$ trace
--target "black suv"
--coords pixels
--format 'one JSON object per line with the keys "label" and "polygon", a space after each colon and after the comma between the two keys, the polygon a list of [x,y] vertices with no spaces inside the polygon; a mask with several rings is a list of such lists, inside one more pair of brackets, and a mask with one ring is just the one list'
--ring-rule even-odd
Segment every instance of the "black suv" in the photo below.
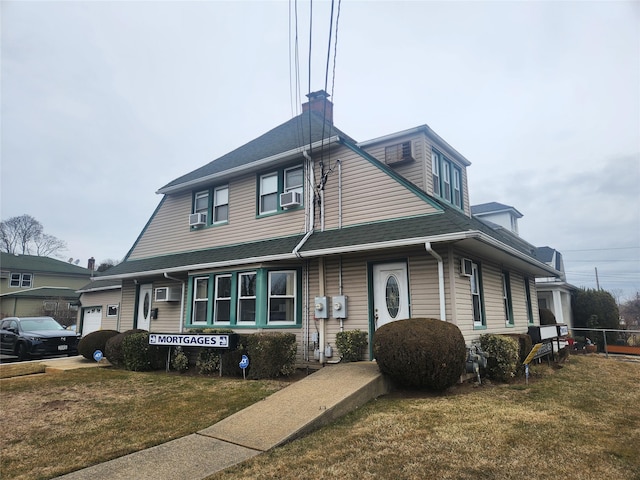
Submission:
{"label": "black suv", "polygon": [[2,320],[0,324],[0,353],[8,355],[18,356],[20,360],[27,360],[33,357],[39,357],[51,355],[77,355],[77,347],[80,336],[74,331],[68,330],[51,317],[9,317]]}

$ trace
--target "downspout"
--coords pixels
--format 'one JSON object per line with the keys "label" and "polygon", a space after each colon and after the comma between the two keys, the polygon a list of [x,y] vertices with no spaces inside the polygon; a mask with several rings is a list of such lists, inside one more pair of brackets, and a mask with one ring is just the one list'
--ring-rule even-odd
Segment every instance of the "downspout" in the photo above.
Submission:
{"label": "downspout", "polygon": [[182,287],[181,294],[180,316],[179,329],[179,333],[183,333],[184,317],[184,308],[185,286],[185,281],[175,277],[172,277],[165,272],[164,277],[168,279],[180,282]]}
{"label": "downspout", "polygon": [[339,159],[337,160],[338,168],[338,228],[341,229],[342,227],[342,173],[341,160]]}
{"label": "downspout", "polygon": [[425,248],[428,253],[436,259],[438,266],[438,278],[439,292],[440,314],[441,320],[446,321],[446,303],[445,299],[444,276],[443,261],[442,257],[438,254],[432,249],[431,242],[425,242]]}

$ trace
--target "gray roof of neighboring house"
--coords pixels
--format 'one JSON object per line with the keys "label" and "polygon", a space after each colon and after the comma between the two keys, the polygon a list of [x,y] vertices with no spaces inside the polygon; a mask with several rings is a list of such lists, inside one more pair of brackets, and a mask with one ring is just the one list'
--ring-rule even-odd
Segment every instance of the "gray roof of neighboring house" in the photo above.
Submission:
{"label": "gray roof of neighboring house", "polygon": [[38,287],[30,289],[20,289],[22,290],[1,294],[0,296],[5,297],[39,298],[60,298],[77,299],[79,295],[74,289],[63,287]]}
{"label": "gray roof of neighboring house", "polygon": [[121,288],[121,280],[115,279],[101,279],[97,277],[91,280],[91,282],[77,290],[78,293],[84,293],[90,291],[94,291],[114,289]]}
{"label": "gray roof of neighboring house", "polygon": [[502,212],[507,211],[511,211],[519,218],[524,217],[515,207],[496,202],[489,202],[487,203],[471,206],[471,211],[472,215],[482,215],[486,214]]}
{"label": "gray roof of neighboring house", "polygon": [[[536,254],[539,259],[543,262],[549,264],[553,263],[552,267],[559,271],[563,271],[564,269],[562,255],[559,251],[547,246],[536,248]],[[555,263],[554,260],[554,252],[555,254]]]}
{"label": "gray roof of neighboring house", "polygon": [[353,141],[350,137],[327,121],[324,121],[322,115],[310,110],[278,126],[253,140],[197,169],[170,182],[159,190],[161,192],[166,189],[197,180],[203,177],[219,174],[228,170],[247,165],[266,158],[313,144],[324,139],[328,139],[336,135]]}
{"label": "gray roof of neighboring house", "polygon": [[36,272],[60,274],[63,275],[84,275],[89,276],[92,272],[86,268],[75,265],[74,264],[48,257],[29,255],[15,255],[4,252],[0,252],[0,268],[4,271]]}

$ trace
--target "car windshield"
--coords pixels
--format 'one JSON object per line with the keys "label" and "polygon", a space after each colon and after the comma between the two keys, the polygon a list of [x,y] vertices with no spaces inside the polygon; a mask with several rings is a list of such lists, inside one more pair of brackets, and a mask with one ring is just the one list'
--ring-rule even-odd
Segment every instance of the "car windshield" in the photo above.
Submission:
{"label": "car windshield", "polygon": [[64,330],[64,327],[52,318],[32,318],[28,319],[23,319],[21,322],[22,329],[27,332],[31,331],[48,330]]}

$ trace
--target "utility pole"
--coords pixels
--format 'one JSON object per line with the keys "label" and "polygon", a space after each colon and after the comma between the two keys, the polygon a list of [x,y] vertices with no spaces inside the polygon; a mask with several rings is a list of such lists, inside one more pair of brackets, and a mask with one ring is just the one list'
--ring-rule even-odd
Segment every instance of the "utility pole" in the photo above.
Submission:
{"label": "utility pole", "polygon": [[600,290],[600,286],[599,282],[598,273],[597,267],[595,267],[595,269],[596,283],[598,292]]}

